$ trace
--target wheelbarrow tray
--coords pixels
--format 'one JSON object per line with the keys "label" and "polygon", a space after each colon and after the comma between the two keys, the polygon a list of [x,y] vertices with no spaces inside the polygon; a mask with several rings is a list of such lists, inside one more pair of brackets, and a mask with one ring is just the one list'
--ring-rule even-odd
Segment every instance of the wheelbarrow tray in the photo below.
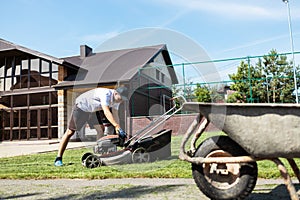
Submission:
{"label": "wheelbarrow tray", "polygon": [[199,113],[208,119],[215,126],[221,130],[248,152],[252,156],[260,158],[273,158],[277,157],[290,158],[295,158],[300,157],[300,105],[294,104],[254,104],[246,103],[238,104],[216,103],[204,103],[188,102],[183,105],[182,111],[191,111]]}

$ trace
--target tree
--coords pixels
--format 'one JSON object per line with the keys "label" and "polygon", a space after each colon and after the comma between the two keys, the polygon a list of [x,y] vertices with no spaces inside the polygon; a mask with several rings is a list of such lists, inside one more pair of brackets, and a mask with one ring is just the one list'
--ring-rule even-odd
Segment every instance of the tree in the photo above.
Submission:
{"label": "tree", "polygon": [[179,86],[173,85],[172,86],[172,93],[173,97],[180,95],[182,92],[181,88],[177,87]]}
{"label": "tree", "polygon": [[240,101],[239,99],[243,99],[242,98],[238,92],[235,92],[233,93],[227,97],[227,98],[226,102],[229,103],[236,103]]}
{"label": "tree", "polygon": [[192,85],[193,87],[193,83],[194,82],[190,81],[189,82],[185,87],[183,91],[184,93],[184,95],[188,102],[189,101],[193,101],[194,97],[195,98],[193,89]]}
{"label": "tree", "polygon": [[256,68],[243,61],[241,61],[240,65],[237,69],[237,73],[229,75],[229,78],[235,83],[230,86],[230,89],[236,91],[235,96],[236,100],[240,102],[244,102],[248,101],[252,102],[256,99],[258,99],[257,93],[260,89],[261,85],[258,80],[262,76],[260,72],[261,71],[256,70]]}
{"label": "tree", "polygon": [[211,92],[210,92],[208,87],[204,85],[197,84],[196,88],[194,92],[198,102],[211,102],[212,98],[211,100]]}
{"label": "tree", "polygon": [[249,66],[243,60],[237,70],[237,73],[229,75],[230,79],[235,82],[229,87],[236,92],[233,97],[230,97],[230,101],[242,101],[253,102],[255,99],[259,102],[265,103],[269,102],[271,103],[286,102],[295,102],[295,97],[292,96],[294,86],[293,75],[293,68],[291,64],[287,62],[287,57],[277,54],[276,50],[272,49],[269,54],[258,60],[255,66]]}
{"label": "tree", "polygon": [[209,88],[211,98],[211,102],[224,102],[224,95],[222,95],[218,92],[221,92],[221,90],[223,91],[225,87],[225,85],[216,85]]}
{"label": "tree", "polygon": [[193,85],[194,85],[192,81],[187,82],[184,86],[180,86],[172,85],[172,91],[173,97],[177,96],[182,95],[186,98],[187,101],[193,101],[195,99]]}
{"label": "tree", "polygon": [[260,59],[257,65],[257,68],[262,71],[263,76],[262,83],[262,87],[260,97],[263,102],[273,103],[280,102],[293,102],[296,100],[292,95],[294,87],[293,70],[292,63],[288,63],[286,56],[280,55],[277,54],[276,50],[272,49],[268,55],[263,57],[263,60]]}

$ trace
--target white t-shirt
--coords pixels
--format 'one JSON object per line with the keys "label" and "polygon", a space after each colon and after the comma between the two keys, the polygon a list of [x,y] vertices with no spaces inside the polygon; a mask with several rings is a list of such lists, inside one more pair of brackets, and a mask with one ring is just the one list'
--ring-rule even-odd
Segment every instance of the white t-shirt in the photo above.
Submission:
{"label": "white t-shirt", "polygon": [[108,106],[111,107],[113,106],[113,94],[115,90],[111,89],[103,88],[97,88],[86,92],[77,97],[75,102],[77,106],[77,107],[86,112],[95,112],[101,110],[102,110],[102,105]]}

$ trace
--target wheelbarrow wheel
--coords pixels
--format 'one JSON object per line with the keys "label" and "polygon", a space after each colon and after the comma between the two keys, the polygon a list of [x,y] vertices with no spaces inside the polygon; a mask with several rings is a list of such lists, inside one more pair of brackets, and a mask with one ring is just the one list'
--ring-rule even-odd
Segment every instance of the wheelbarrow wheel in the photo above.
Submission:
{"label": "wheelbarrow wheel", "polygon": [[[214,163],[210,164],[202,164],[200,165],[192,164],[192,171],[193,177],[199,189],[207,196],[212,199],[219,200],[239,199],[244,199],[251,193],[255,186],[257,178],[257,162],[252,162],[250,163],[232,163],[218,164]],[[245,156],[249,154],[235,142],[226,136],[216,136],[207,139],[203,143],[199,145],[194,157],[202,157],[206,158],[213,157],[226,157]]]}
{"label": "wheelbarrow wheel", "polygon": [[149,162],[150,160],[150,155],[144,148],[140,147],[141,148],[138,148],[135,150],[134,151],[132,154],[132,162],[135,163],[140,163]]}
{"label": "wheelbarrow wheel", "polygon": [[93,155],[90,155],[85,159],[84,163],[87,168],[95,168],[101,166],[101,164],[102,164],[100,159],[95,155],[91,154]]}

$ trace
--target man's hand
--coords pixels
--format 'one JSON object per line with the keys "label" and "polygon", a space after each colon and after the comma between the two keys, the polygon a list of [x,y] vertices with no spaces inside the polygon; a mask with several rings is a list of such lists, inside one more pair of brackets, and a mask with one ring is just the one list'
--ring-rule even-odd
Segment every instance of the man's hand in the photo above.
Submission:
{"label": "man's hand", "polygon": [[127,137],[127,136],[126,132],[122,129],[121,129],[119,124],[116,124],[115,127],[116,132],[120,135],[118,136],[123,139]]}
{"label": "man's hand", "polygon": [[120,138],[125,139],[127,136],[126,132],[124,130],[120,128],[118,130],[119,136]]}

